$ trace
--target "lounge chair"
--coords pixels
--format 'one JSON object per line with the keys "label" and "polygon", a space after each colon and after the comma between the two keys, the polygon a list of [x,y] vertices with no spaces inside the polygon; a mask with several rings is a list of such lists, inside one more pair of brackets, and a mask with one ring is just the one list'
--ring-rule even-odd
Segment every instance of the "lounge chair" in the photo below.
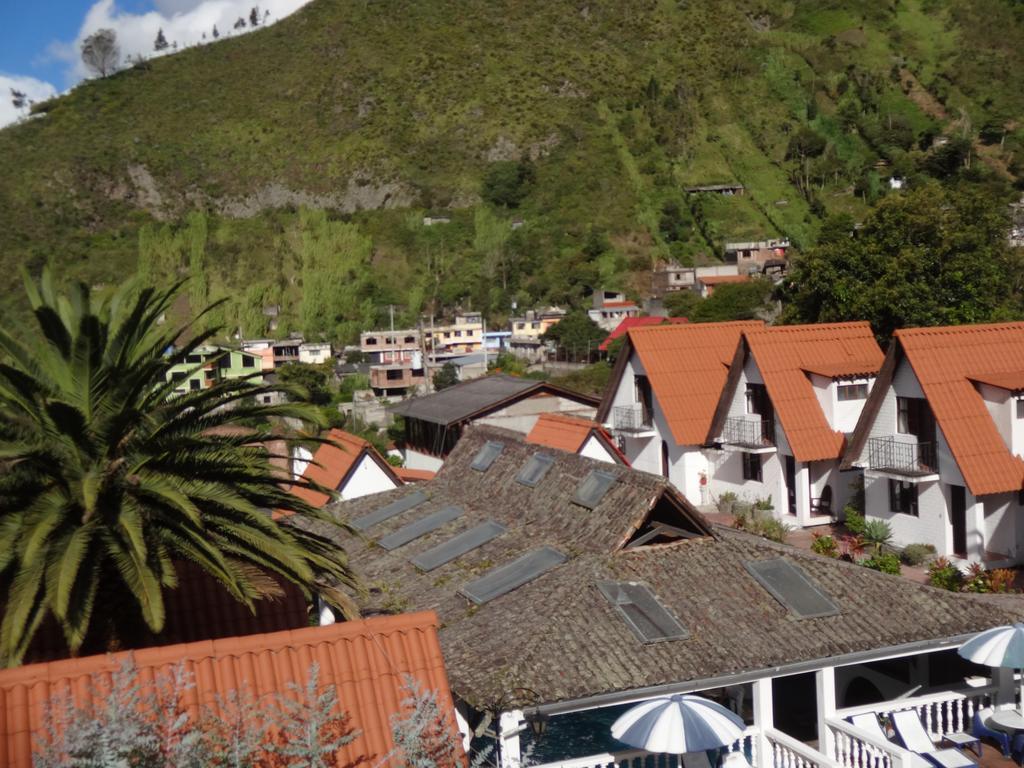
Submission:
{"label": "lounge chair", "polygon": [[[877,716],[873,713],[863,713],[863,714],[851,716],[846,719],[857,729],[864,731],[879,740],[885,743],[892,743],[879,723]],[[911,765],[906,768],[934,768],[933,764],[920,755],[911,754]]]}
{"label": "lounge chair", "polygon": [[[939,768],[967,768],[978,765],[957,748],[939,749],[928,733],[916,710],[904,710],[891,713],[890,717],[898,742],[907,749],[920,755]],[[955,734],[967,738],[968,734]]]}
{"label": "lounge chair", "polygon": [[993,729],[988,726],[988,719],[995,711],[990,707],[977,710],[974,714],[972,725],[972,735],[979,739],[985,738],[994,741],[999,747],[1004,757],[1010,757],[1010,736],[1006,733],[1002,731]]}

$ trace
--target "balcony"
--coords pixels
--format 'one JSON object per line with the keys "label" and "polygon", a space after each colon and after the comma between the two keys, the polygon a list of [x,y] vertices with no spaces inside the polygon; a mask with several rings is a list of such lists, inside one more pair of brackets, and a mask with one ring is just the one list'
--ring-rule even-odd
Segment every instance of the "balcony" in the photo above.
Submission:
{"label": "balcony", "polygon": [[645,409],[640,403],[629,405],[617,406],[612,409],[612,426],[614,431],[635,436],[651,436],[655,434],[652,415],[650,409]]}
{"label": "balcony", "polygon": [[765,449],[774,449],[774,419],[752,417],[730,417],[726,419],[721,435],[720,441],[725,445],[758,451]]}
{"label": "balcony", "polygon": [[933,442],[916,442],[900,440],[893,436],[868,438],[868,470],[910,478],[921,478],[938,474],[935,445]]}

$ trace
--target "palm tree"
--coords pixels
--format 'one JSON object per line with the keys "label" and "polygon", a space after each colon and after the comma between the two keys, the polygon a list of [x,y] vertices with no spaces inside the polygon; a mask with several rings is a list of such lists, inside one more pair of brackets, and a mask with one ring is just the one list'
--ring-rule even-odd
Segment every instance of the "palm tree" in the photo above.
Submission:
{"label": "palm tree", "polygon": [[309,420],[316,411],[301,403],[262,405],[259,396],[274,389],[247,378],[218,381],[208,388],[175,396],[167,371],[215,334],[161,325],[181,285],[162,290],[124,285],[107,300],[93,301],[84,285],[60,297],[47,270],[38,285],[25,277],[36,333],[22,338],[0,327],[0,594],[6,599],[0,629],[0,664],[19,664],[42,621],[51,615],[60,626],[71,651],[115,648],[144,632],[160,633],[165,623],[164,590],[176,587],[175,563],[186,560],[202,569],[251,610],[256,600],[280,592],[279,579],[298,585],[309,597],[315,591],[345,612],[352,612],[344,590],[358,587],[341,549],[310,532],[274,521],[269,509],[328,518],[281,487],[265,449],[254,440],[252,424],[274,416]]}

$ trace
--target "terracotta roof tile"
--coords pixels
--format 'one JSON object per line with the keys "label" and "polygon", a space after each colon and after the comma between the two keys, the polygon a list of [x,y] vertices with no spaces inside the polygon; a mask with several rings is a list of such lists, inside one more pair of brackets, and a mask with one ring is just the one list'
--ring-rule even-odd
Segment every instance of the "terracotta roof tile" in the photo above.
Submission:
{"label": "terracotta roof tile", "polygon": [[531,431],[525,438],[526,442],[545,446],[571,453],[578,453],[593,434],[622,464],[629,466],[629,462],[619,449],[610,434],[599,423],[580,418],[556,413],[545,413],[540,416]]}
{"label": "terracotta roof tile", "polygon": [[399,479],[406,483],[422,482],[431,480],[436,476],[436,472],[422,469],[415,469],[404,467],[395,467],[394,470]]}
{"label": "terracotta roof tile", "polygon": [[[453,703],[437,633],[438,617],[431,611],[309,628],[176,645],[130,652],[143,680],[170,673],[178,662],[192,675],[195,686],[189,693],[190,717],[194,723],[203,707],[216,708],[228,692],[244,687],[256,697],[286,691],[287,681],[305,684],[311,662],[319,662],[322,685],[336,685],[340,703],[349,716],[349,725],[360,732],[355,740],[341,748],[339,763],[368,768],[375,765],[393,748],[389,718],[402,711],[404,675],[413,675],[424,689],[435,691],[441,712],[452,713]],[[77,707],[87,708],[97,694],[91,676],[106,676],[118,669],[127,656],[129,652],[30,665],[0,671],[0,764],[12,768],[30,768],[33,740],[44,735],[43,711],[50,698],[59,691],[69,691]]]}
{"label": "terracotta roof tile", "polygon": [[612,301],[610,302],[604,302],[601,308],[619,308],[636,307],[635,302],[629,301]]}
{"label": "terracotta roof tile", "polygon": [[779,326],[744,333],[745,340],[763,379],[777,416],[795,457],[799,461],[835,459],[841,456],[845,443],[844,433],[831,429],[806,372],[809,368],[837,371],[836,375],[859,373],[877,374],[884,357],[867,322],[851,322],[830,324]]}
{"label": "terracotta roof tile", "polygon": [[[320,445],[314,454],[313,460],[304,471],[302,477],[330,489],[340,490],[350,472],[354,469],[364,454],[374,455],[399,486],[401,483],[393,470],[379,454],[373,446],[364,439],[339,429],[332,429],[326,437],[333,442]],[[294,494],[315,507],[323,507],[331,498],[327,495],[307,487],[294,486],[290,489]]]}
{"label": "terracotta roof tile", "polygon": [[646,316],[644,317],[628,317],[623,319],[619,324],[599,346],[600,350],[607,351],[609,345],[613,341],[624,336],[629,331],[636,328],[666,324],[677,324],[689,322],[686,318],[651,317]]}
{"label": "terracotta roof tile", "polygon": [[704,445],[742,331],[763,328],[762,321],[691,324],[660,326],[630,331],[628,336],[644,368],[676,443],[682,445]]}
{"label": "terracotta roof tile", "polygon": [[713,286],[722,284],[741,283],[750,282],[750,275],[716,275],[697,278],[702,285]]}
{"label": "terracotta roof tile", "polygon": [[897,330],[895,335],[919,382],[968,487],[974,495],[1018,491],[1024,484],[1024,462],[1009,451],[972,380],[1012,389],[1024,384],[1024,322],[1011,323]]}

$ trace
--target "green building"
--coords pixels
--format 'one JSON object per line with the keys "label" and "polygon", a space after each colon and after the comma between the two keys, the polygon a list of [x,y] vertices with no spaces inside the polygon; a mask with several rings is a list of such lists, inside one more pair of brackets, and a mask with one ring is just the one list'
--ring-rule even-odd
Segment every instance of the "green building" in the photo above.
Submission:
{"label": "green building", "polygon": [[[262,370],[262,359],[257,355],[246,352],[214,346],[200,346],[186,357],[185,361],[174,366],[168,371],[168,380],[176,383],[175,392],[181,394],[211,386],[218,380],[231,379],[251,375]],[[255,383],[262,383],[263,379],[261,374],[250,379]]]}

